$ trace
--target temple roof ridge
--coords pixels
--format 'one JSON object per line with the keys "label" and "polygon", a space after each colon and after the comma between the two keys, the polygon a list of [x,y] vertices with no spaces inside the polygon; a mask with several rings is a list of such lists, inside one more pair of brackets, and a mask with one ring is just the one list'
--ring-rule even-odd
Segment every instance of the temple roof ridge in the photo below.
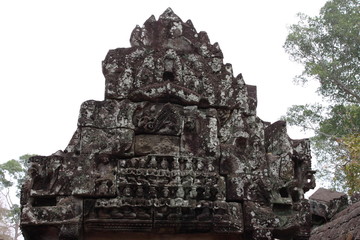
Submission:
{"label": "temple roof ridge", "polygon": [[159,20],[162,19],[167,19],[171,20],[182,21],[174,12],[169,6],[164,12],[160,15]]}
{"label": "temple roof ridge", "polygon": [[[144,23],[142,27],[137,24],[133,31],[130,38],[130,42],[132,47],[137,46],[150,46],[158,48],[169,48],[173,47],[175,41],[179,45],[186,46],[187,51],[193,51],[194,47],[198,48],[205,44],[212,48],[212,45],[206,32],[203,31],[197,32],[191,20],[188,20],[185,22],[169,7],[160,15],[158,19],[152,14]],[[193,47],[189,48],[189,43]]]}

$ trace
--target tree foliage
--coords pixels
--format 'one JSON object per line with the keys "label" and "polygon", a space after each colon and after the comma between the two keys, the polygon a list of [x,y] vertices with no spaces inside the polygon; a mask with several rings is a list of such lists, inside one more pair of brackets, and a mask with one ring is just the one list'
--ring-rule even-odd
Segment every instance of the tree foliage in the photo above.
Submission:
{"label": "tree foliage", "polygon": [[3,199],[1,197],[0,199],[0,239],[7,240],[12,240],[10,228],[7,221],[7,217],[9,213],[9,210],[4,207]]}
{"label": "tree foliage", "polygon": [[356,192],[360,192],[360,143],[360,133],[348,135],[342,139],[342,144],[344,144],[345,145],[347,150],[348,156],[344,156],[342,160],[343,160],[344,164],[343,165],[343,169],[345,177],[345,183],[349,189],[349,194],[352,194]]}
{"label": "tree foliage", "polygon": [[21,236],[20,225],[20,205],[19,203],[20,189],[24,180],[26,169],[27,171],[27,161],[32,155],[27,154],[22,156],[17,160],[12,159],[0,165],[0,193],[3,200],[4,198],[5,205],[2,209],[2,214],[3,213],[0,224],[7,227],[13,235],[12,239],[17,240]]}
{"label": "tree foliage", "polygon": [[311,130],[316,134],[312,139],[314,152],[319,164],[319,176],[325,180],[329,180],[337,190],[347,190],[351,193],[360,191],[360,160],[359,153],[360,143],[359,139],[360,131],[360,36],[360,3],[356,0],[330,0],[323,6],[318,16],[312,17],[303,14],[299,14],[300,19],[298,24],[292,25],[284,46],[285,50],[296,61],[304,65],[304,69],[301,75],[296,77],[295,81],[299,83],[305,83],[311,80],[319,81],[319,87],[317,91],[326,101],[326,105],[316,104],[309,104],[292,106],[288,111],[286,119],[290,125],[301,126],[303,130]]}
{"label": "tree foliage", "polygon": [[320,12],[319,16],[314,17],[310,17],[304,14],[299,14],[300,19],[299,23],[291,26],[290,31],[284,46],[287,53],[289,53],[292,59],[304,65],[304,70],[300,76],[297,76],[296,81],[304,83],[313,78],[319,81],[321,86],[318,90],[319,93],[330,100],[341,103],[360,103],[360,68],[359,70],[360,60],[359,56],[360,50],[360,37],[359,33],[360,25],[360,5],[358,0],[333,0],[327,2]]}

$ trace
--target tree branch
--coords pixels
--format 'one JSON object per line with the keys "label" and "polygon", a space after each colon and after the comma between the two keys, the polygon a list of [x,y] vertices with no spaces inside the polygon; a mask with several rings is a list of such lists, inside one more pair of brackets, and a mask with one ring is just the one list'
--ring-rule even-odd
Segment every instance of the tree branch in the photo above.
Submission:
{"label": "tree branch", "polygon": [[341,139],[340,138],[334,135],[328,134],[317,129],[310,124],[310,128],[309,126],[302,126],[306,129],[312,130],[313,131],[317,134],[319,134],[329,138],[333,139],[337,141]]}
{"label": "tree branch", "polygon": [[11,206],[11,201],[9,201],[9,199],[8,194],[6,194],[2,191],[0,191],[0,192],[4,197],[6,201],[9,208],[11,208],[12,204]]}
{"label": "tree branch", "polygon": [[331,81],[332,81],[340,88],[348,94],[352,96],[356,99],[359,104],[360,102],[360,96],[354,92],[352,91],[348,88],[342,83],[336,79],[331,79]]}

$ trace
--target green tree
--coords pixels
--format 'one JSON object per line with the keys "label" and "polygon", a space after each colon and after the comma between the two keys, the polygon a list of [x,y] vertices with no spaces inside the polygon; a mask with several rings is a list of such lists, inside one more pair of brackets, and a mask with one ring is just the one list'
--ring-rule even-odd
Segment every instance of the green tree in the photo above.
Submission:
{"label": "green tree", "polygon": [[7,225],[11,230],[13,237],[12,239],[17,240],[21,236],[20,223],[20,205],[19,203],[20,189],[23,183],[25,175],[27,168],[27,161],[32,155],[27,154],[22,156],[17,160],[12,159],[0,165],[0,193],[3,200],[4,198],[5,206],[3,209],[3,217],[6,221]]}
{"label": "green tree", "polygon": [[356,134],[348,135],[342,139],[344,146],[345,144],[348,151],[348,153],[349,157],[344,159],[346,164],[344,164],[345,181],[349,189],[349,194],[355,193],[356,192],[360,192],[360,143],[360,134]]}
{"label": "green tree", "polygon": [[284,45],[285,50],[293,60],[305,66],[301,75],[295,77],[295,82],[304,84],[311,80],[319,81],[317,92],[323,97],[326,102],[325,106],[320,104],[310,104],[293,106],[288,110],[286,119],[290,125],[300,126],[305,130],[313,130],[315,135],[312,139],[314,152],[319,164],[319,176],[325,180],[329,180],[333,183],[333,187],[338,190],[346,190],[352,193],[360,190],[359,182],[360,176],[360,160],[358,150],[360,146],[359,136],[360,132],[360,40],[360,3],[356,0],[331,0],[325,3],[318,16],[312,17],[299,13],[299,23],[290,27],[290,32]]}
{"label": "green tree", "polygon": [[0,199],[0,239],[6,240],[10,240],[12,239],[11,234],[10,228],[8,223],[7,221],[7,217],[9,213],[9,210],[5,208],[4,207],[3,199],[1,197]]}

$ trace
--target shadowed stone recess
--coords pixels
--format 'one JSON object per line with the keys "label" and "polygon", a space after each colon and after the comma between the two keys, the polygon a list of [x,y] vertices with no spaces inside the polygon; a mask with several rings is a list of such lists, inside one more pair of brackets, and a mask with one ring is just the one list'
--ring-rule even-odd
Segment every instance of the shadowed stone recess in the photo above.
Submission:
{"label": "shadowed stone recess", "polygon": [[217,43],[211,44],[206,32],[197,32],[190,20],[184,22],[169,8],[157,19],[153,15],[141,26],[136,26],[130,37],[131,47],[110,50],[102,64],[102,68],[105,79],[105,101],[88,100],[81,105],[77,129],[65,150],[57,152],[49,156],[38,156],[30,158],[30,167],[22,189],[21,204],[21,225],[26,240],[113,239],[286,239],[308,239],[310,231],[309,203],[304,198],[304,193],[315,186],[308,139],[291,140],[286,133],[286,122],[280,121],[272,124],[263,121],[256,115],[257,95],[255,86],[246,85],[241,74],[234,77],[231,64],[224,64],[222,51]]}

